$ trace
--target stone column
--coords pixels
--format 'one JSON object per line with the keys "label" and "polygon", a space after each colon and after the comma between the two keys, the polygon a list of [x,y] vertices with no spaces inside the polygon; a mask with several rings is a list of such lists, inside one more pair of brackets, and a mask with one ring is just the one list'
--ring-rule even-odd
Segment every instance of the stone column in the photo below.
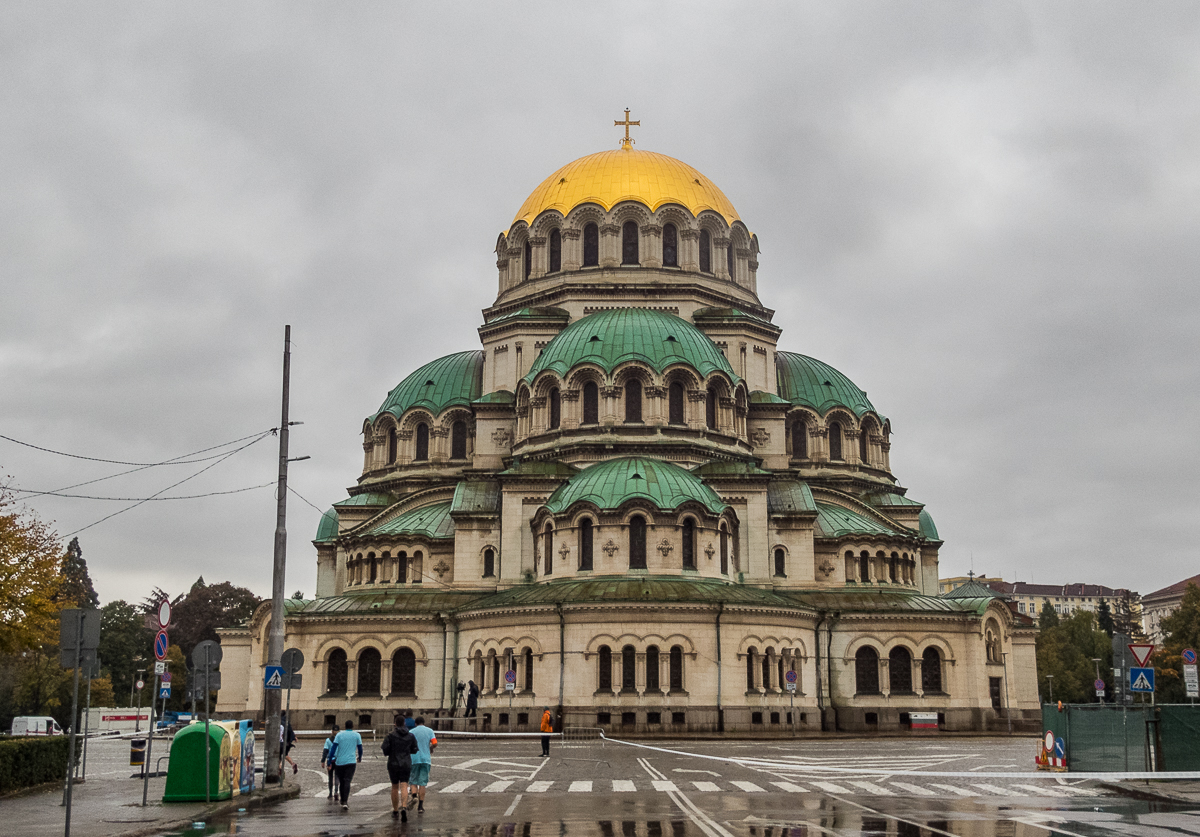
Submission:
{"label": "stone column", "polygon": [[698,245],[699,235],[699,230],[691,229],[679,229],[679,259],[680,269],[685,272],[699,273],[699,263],[698,259],[699,251]]}
{"label": "stone column", "polygon": [[562,270],[567,271],[579,270],[582,265],[582,254],[581,231],[577,229],[564,229],[560,230],[562,238]]}
{"label": "stone column", "polygon": [[647,224],[640,230],[640,249],[642,266],[650,268],[662,268],[662,226],[655,224]]}
{"label": "stone column", "polygon": [[347,659],[347,699],[354,697],[358,690],[358,684],[357,659]]}
{"label": "stone column", "polygon": [[382,657],[380,667],[380,688],[381,698],[385,699],[389,697],[391,690],[392,678],[391,674],[392,666],[392,659],[389,657]]}
{"label": "stone column", "polygon": [[537,279],[545,275],[548,270],[548,257],[547,238],[543,236],[530,238],[532,264],[530,276],[531,280]]}
{"label": "stone column", "polygon": [[608,223],[599,225],[598,231],[599,235],[599,263],[600,268],[616,267],[620,265],[620,226]]}

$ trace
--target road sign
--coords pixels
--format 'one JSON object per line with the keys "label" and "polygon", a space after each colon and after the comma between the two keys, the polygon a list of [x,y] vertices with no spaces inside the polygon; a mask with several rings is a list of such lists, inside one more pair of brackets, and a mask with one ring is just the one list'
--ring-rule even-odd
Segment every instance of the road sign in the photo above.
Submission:
{"label": "road sign", "polygon": [[1155,670],[1152,668],[1140,667],[1130,667],[1130,692],[1155,692]]}
{"label": "road sign", "polygon": [[[100,610],[71,608],[60,611],[60,662],[63,668],[74,668],[76,664],[76,655],[78,650],[80,667],[87,668],[95,658],[100,636]],[[80,637],[80,624],[82,620],[82,637]]]}
{"label": "road sign", "polygon": [[1183,662],[1189,665],[1195,665],[1197,662],[1197,656],[1195,650],[1188,648],[1183,650],[1182,654]]}
{"label": "road sign", "polygon": [[515,683],[507,682],[505,684],[505,690],[510,692],[515,691]]}
{"label": "road sign", "polygon": [[282,679],[282,688],[297,690],[301,688],[303,675],[299,673],[286,674],[285,672]]}
{"label": "road sign", "polygon": [[[171,672],[167,671],[163,671],[161,674],[161,678],[164,683],[170,683],[172,676]],[[165,669],[165,663],[164,666]]]}
{"label": "road sign", "polygon": [[164,683],[160,685],[159,694],[159,698],[164,699],[169,698],[171,694],[171,685],[168,683]]}
{"label": "road sign", "polygon": [[798,678],[796,671],[790,670],[785,673],[785,681],[789,684],[795,684]]}
{"label": "road sign", "polygon": [[154,645],[154,652],[157,660],[164,660],[166,656],[169,643],[167,632],[160,629],[155,636]]}
{"label": "road sign", "polygon": [[285,672],[293,674],[300,671],[304,663],[305,659],[302,651],[296,648],[291,648],[284,651],[281,658],[281,663]]}
{"label": "road sign", "polygon": [[144,681],[140,679],[136,681],[136,687],[139,691],[144,688],[145,684],[145,682]]}
{"label": "road sign", "polygon": [[1065,758],[1065,740],[1061,737],[1055,738],[1054,750],[1053,752],[1055,757],[1061,759]]}
{"label": "road sign", "polygon": [[1094,681],[1094,688],[1099,691],[1103,690],[1105,687],[1105,683],[1102,679],[1098,679]]}
{"label": "road sign", "polygon": [[796,691],[796,683],[792,682],[785,682],[785,691],[792,692]]}
{"label": "road sign", "polygon": [[275,666],[269,665],[265,666],[264,679],[264,687],[267,689],[282,689],[284,670],[282,666]]}
{"label": "road sign", "polygon": [[1043,743],[1045,750],[1049,753],[1054,751],[1055,745],[1055,737],[1053,732],[1049,730],[1046,731]]}
{"label": "road sign", "polygon": [[201,670],[195,670],[189,680],[187,686],[190,698],[193,693],[198,700],[203,700],[207,693],[213,691],[219,691],[221,687],[220,672],[216,671],[205,672]]}
{"label": "road sign", "polygon": [[510,669],[505,672],[505,679],[506,683],[511,683],[515,684],[516,680],[516,672]]}
{"label": "road sign", "polygon": [[1198,670],[1196,665],[1183,665],[1183,671],[1186,690],[1188,698],[1195,698],[1200,697],[1200,677],[1198,677]]}
{"label": "road sign", "polygon": [[212,640],[205,640],[195,646],[192,655],[193,668],[202,670],[205,665],[207,652],[207,661],[209,666],[217,666],[220,662],[222,658],[222,651],[219,643]]}
{"label": "road sign", "polygon": [[165,661],[160,660],[155,663],[154,668],[154,673],[157,675],[164,675],[166,672],[166,665]]}
{"label": "road sign", "polygon": [[169,628],[171,615],[171,606],[169,600],[163,599],[159,605],[157,613],[158,622],[161,629]]}
{"label": "road sign", "polygon": [[1139,667],[1145,667],[1156,645],[1147,643],[1130,643],[1128,646],[1134,657]]}

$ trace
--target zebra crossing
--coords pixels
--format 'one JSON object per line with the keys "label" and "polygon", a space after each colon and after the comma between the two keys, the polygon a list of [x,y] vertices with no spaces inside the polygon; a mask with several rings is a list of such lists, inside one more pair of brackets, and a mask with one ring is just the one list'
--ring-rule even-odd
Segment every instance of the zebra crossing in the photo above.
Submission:
{"label": "zebra crossing", "polygon": [[[843,779],[838,782],[810,780],[806,782],[788,781],[699,780],[689,781],[655,779],[569,780],[546,780],[526,781],[504,779],[492,781],[459,780],[435,788],[438,794],[449,795],[476,793],[498,794],[505,793],[545,794],[550,792],[585,793],[687,792],[692,793],[759,793],[782,792],[790,794],[817,793],[845,795],[886,797],[910,796],[931,797],[1023,797],[1078,798],[1102,796],[1104,791],[1075,785],[1018,783],[1003,785],[992,782],[968,782],[957,786],[934,781],[922,786],[913,782],[878,778],[874,780]],[[352,796],[371,796],[390,789],[389,783],[378,783],[355,790]],[[431,780],[429,787],[433,790],[439,783]],[[326,791],[321,791],[316,796],[324,796]]]}

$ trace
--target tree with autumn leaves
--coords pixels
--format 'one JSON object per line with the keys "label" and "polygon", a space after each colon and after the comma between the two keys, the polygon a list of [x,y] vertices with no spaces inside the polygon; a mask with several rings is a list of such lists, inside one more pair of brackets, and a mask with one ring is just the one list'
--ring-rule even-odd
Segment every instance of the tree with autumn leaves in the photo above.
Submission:
{"label": "tree with autumn leaves", "polygon": [[1179,608],[1160,621],[1160,629],[1164,637],[1161,647],[1152,655],[1152,663],[1156,670],[1156,700],[1161,703],[1188,703],[1183,676],[1183,664],[1182,653],[1186,649],[1200,650],[1200,587],[1193,583],[1188,583]]}
{"label": "tree with autumn leaves", "polygon": [[64,605],[58,598],[64,554],[59,539],[51,529],[31,512],[19,505],[8,488],[0,485],[0,654],[19,654],[56,637],[58,612]]}

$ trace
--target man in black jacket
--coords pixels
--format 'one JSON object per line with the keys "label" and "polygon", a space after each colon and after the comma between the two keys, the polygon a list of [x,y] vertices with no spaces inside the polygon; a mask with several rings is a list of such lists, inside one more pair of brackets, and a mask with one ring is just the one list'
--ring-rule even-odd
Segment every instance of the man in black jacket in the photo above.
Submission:
{"label": "man in black jacket", "polygon": [[397,713],[394,717],[394,729],[387,735],[382,744],[383,753],[387,756],[387,767],[391,784],[392,818],[406,822],[409,790],[408,781],[411,769],[411,756],[418,752],[418,744],[415,738],[405,725],[405,719],[403,713]]}

